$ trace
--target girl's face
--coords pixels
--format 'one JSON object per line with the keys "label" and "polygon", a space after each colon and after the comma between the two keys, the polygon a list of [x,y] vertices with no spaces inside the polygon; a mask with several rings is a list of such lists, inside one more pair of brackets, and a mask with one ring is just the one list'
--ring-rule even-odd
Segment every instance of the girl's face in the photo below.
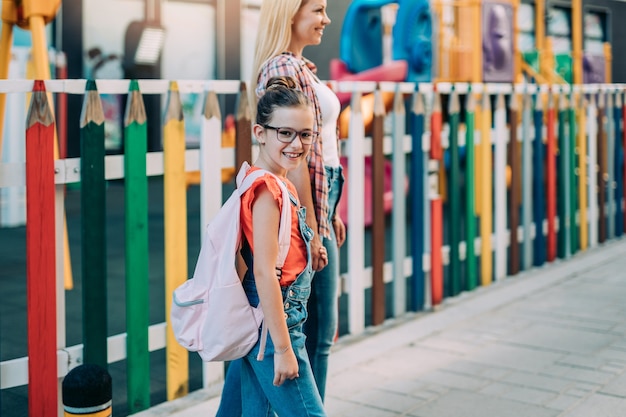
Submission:
{"label": "girl's face", "polygon": [[320,44],[324,28],[331,22],[326,13],[327,4],[326,0],[303,0],[302,4],[293,19],[292,24],[292,45],[301,50],[306,46],[311,45],[316,45]]}
{"label": "girl's face", "polygon": [[[297,167],[307,157],[311,144],[302,144],[301,135],[307,137],[306,131],[310,133],[313,129],[314,123],[313,109],[309,107],[287,107],[276,109],[270,121],[265,126],[254,124],[254,134],[261,146],[259,160],[264,162],[262,168],[268,169],[275,174],[285,176],[287,172]],[[278,139],[278,135],[287,136],[290,130],[298,132],[290,143],[282,142]]]}

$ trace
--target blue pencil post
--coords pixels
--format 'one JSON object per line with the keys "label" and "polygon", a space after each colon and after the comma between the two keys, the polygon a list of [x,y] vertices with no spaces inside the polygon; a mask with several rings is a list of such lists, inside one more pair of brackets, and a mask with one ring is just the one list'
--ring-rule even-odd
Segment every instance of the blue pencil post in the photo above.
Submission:
{"label": "blue pencil post", "polygon": [[424,197],[425,193],[424,186],[424,153],[422,149],[422,139],[424,131],[424,103],[422,94],[417,90],[413,96],[413,104],[411,114],[411,130],[412,142],[411,165],[410,171],[411,175],[410,187],[411,203],[411,244],[412,266],[413,271],[411,284],[412,288],[412,295],[410,303],[411,311],[418,311],[423,309],[425,297],[423,263],[424,241]]}
{"label": "blue pencil post", "polygon": [[614,189],[615,213],[615,236],[620,237],[623,233],[624,227],[622,210],[621,205],[624,183],[623,185],[622,163],[623,155],[622,142],[623,128],[621,124],[622,120],[622,108],[623,104],[621,91],[615,94],[614,119],[615,132],[614,165],[614,177],[616,186]]}

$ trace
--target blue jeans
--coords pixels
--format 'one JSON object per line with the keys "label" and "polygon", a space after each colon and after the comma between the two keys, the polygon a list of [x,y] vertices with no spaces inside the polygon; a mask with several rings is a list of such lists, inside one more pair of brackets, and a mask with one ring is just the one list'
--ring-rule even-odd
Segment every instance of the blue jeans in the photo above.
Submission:
{"label": "blue jeans", "polygon": [[[305,337],[302,331],[302,325],[307,317],[306,305],[310,294],[311,275],[309,243],[313,233],[305,222],[304,210],[300,210],[298,214],[301,233],[307,245],[309,263],[305,269],[290,286],[281,288],[283,297],[283,304],[292,346],[299,364],[299,377],[285,382],[279,387],[273,386],[274,370],[274,347],[270,335],[268,335],[264,361],[255,360],[260,347],[260,340],[245,357],[231,363],[227,373],[219,409],[216,416],[237,417],[241,415],[254,417],[273,416],[275,411],[279,416],[326,416],[321,399],[317,390],[305,347]],[[258,305],[259,301],[255,280],[251,272],[253,268],[253,259],[249,258],[246,262],[249,269],[244,278],[243,285],[251,305]]]}
{"label": "blue jeans", "polygon": [[[320,271],[314,273],[308,307],[308,318],[304,326],[304,331],[306,335],[306,347],[317,386],[322,400],[324,400],[329,356],[335,337],[338,325],[338,309],[337,300],[339,277],[339,250],[334,229],[331,226],[331,238],[322,238],[322,243],[326,249],[328,257],[328,265]],[[343,182],[342,167],[327,167],[326,171],[329,193],[328,197],[329,215],[329,221],[332,226],[332,219],[335,214],[342,190]]]}

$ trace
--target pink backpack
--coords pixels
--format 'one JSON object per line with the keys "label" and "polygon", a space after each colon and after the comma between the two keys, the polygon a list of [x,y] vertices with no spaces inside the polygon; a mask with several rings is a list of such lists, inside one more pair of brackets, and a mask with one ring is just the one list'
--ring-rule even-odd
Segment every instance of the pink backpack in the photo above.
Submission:
{"label": "pink backpack", "polygon": [[[208,224],[193,276],[174,291],[170,315],[173,332],[178,343],[190,351],[196,351],[204,361],[227,361],[244,357],[258,341],[258,330],[263,321],[263,313],[260,307],[256,308],[250,305],[236,270],[236,254],[240,247],[241,239],[240,214],[240,197],[248,190],[255,180],[266,174],[272,174],[264,170],[257,170],[246,176],[250,166],[244,162],[237,176],[237,188],[224,204],[214,219]],[[290,243],[291,215],[289,193],[283,182],[277,177],[277,182],[281,188],[283,200],[279,230],[279,252],[276,264],[277,269],[283,267]],[[265,348],[267,329],[263,323],[260,350],[257,359],[262,361]]]}

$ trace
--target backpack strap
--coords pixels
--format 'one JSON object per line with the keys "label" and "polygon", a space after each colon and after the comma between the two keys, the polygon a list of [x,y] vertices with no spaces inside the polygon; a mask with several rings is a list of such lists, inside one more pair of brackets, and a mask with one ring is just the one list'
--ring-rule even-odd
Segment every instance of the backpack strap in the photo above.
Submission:
{"label": "backpack strap", "polygon": [[[236,180],[240,196],[244,194],[252,185],[257,179],[267,174],[273,176],[281,189],[283,202],[282,207],[290,207],[290,193],[283,181],[275,175],[268,171],[263,169],[258,169],[246,176],[250,166],[247,162],[244,162],[237,176]],[[281,210],[281,215],[279,227],[279,250],[276,265],[276,269],[281,269],[284,265],[290,245],[291,231],[291,210]]]}
{"label": "backpack strap", "polygon": [[[244,161],[236,178],[237,188],[241,197],[252,185],[257,179],[266,174],[272,175],[276,180],[281,189],[283,201],[279,229],[279,252],[277,257],[276,266],[277,269],[282,269],[290,246],[291,230],[291,226],[290,193],[281,179],[267,170],[261,169],[256,170],[247,175],[251,165]],[[268,330],[264,320],[263,319],[262,325],[259,352],[257,356],[257,361],[263,361],[266,345]]]}

